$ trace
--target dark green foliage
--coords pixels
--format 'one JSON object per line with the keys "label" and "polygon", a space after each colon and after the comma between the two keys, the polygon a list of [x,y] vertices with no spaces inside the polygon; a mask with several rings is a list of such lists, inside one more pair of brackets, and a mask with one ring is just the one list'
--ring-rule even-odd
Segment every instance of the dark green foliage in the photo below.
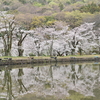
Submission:
{"label": "dark green foliage", "polygon": [[40,2],[43,6],[44,4],[45,6],[46,0],[40,0]]}
{"label": "dark green foliage", "polygon": [[92,3],[81,7],[79,10],[82,12],[89,12],[93,14],[93,13],[98,12],[100,11],[100,5],[96,5],[95,3]]}
{"label": "dark green foliage", "polygon": [[5,11],[9,11],[9,7],[7,6],[2,9]]}
{"label": "dark green foliage", "polygon": [[69,5],[72,3],[68,1],[67,2],[66,0],[66,4]]}
{"label": "dark green foliage", "polygon": [[59,4],[60,10],[61,12],[64,8],[64,5],[60,2]]}
{"label": "dark green foliage", "polygon": [[66,19],[66,23],[68,23],[68,25],[71,25],[68,27],[73,28],[80,26],[82,23],[82,17],[80,16],[69,16],[71,17]]}
{"label": "dark green foliage", "polygon": [[29,56],[37,56],[32,53],[30,53]]}
{"label": "dark green foliage", "polygon": [[45,16],[46,20],[46,22],[51,21],[55,20],[54,19],[54,17],[52,16]]}
{"label": "dark green foliage", "polygon": [[75,3],[77,1],[75,0],[69,0],[72,2],[70,3]]}
{"label": "dark green foliage", "polygon": [[26,3],[26,0],[20,0],[18,1],[24,4]]}
{"label": "dark green foliage", "polygon": [[6,5],[10,5],[11,3],[11,1],[3,1],[3,4]]}
{"label": "dark green foliage", "polygon": [[44,25],[48,27],[49,26],[54,25],[55,19],[53,16],[45,16],[45,20]]}
{"label": "dark green foliage", "polygon": [[[29,0],[30,3],[35,3],[36,2],[42,4],[40,5],[45,5],[47,2],[47,0]],[[27,1],[28,0],[26,0],[26,1]]]}

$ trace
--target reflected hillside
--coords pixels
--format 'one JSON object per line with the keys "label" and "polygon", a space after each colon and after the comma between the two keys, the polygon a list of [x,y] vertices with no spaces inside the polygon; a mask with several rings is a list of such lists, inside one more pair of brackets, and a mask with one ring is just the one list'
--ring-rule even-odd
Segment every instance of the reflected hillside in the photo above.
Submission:
{"label": "reflected hillside", "polygon": [[32,67],[32,65],[30,65],[30,67],[11,69],[10,67],[6,66],[0,72],[0,98],[2,98],[2,100],[33,100],[33,98],[36,100],[77,100],[99,100],[100,96],[99,94],[100,92],[100,64],[94,63],[90,64],[88,63],[85,63],[81,64],[66,64],[58,65],[60,64],[49,65],[45,65],[41,67]]}

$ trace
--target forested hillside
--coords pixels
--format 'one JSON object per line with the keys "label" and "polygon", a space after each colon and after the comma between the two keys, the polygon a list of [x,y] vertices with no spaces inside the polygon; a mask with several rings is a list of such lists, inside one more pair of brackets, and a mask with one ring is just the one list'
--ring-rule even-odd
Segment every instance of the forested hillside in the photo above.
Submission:
{"label": "forested hillside", "polygon": [[99,16],[100,8],[100,4],[99,0],[0,0],[0,10],[3,11],[7,11],[9,13],[15,14],[17,19],[19,22],[23,21],[21,22],[26,21],[23,23],[27,24],[25,23],[29,24],[31,29],[34,28],[42,26],[50,26],[56,23],[54,22],[57,21],[61,21],[68,25],[70,25],[70,28],[74,28],[80,25],[85,22],[94,22],[94,20],[96,21],[98,14]]}

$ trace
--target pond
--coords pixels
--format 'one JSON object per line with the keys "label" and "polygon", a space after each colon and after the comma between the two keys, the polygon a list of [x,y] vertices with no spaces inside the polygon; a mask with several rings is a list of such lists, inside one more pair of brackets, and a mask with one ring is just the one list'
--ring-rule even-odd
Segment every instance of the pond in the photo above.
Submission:
{"label": "pond", "polygon": [[100,63],[75,63],[71,64],[65,63],[61,64],[57,63],[59,64],[54,64],[48,65],[50,64],[44,65],[29,65],[11,66],[1,66],[0,69],[0,100],[100,100]]}

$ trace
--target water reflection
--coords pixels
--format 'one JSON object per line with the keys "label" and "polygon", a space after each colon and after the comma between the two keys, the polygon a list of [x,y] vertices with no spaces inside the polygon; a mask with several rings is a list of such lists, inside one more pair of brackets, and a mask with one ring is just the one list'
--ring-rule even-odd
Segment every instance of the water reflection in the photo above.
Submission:
{"label": "water reflection", "polygon": [[61,65],[57,64],[40,66],[32,67],[31,66],[27,68],[28,67],[23,68],[19,67],[20,68],[14,68],[9,66],[5,66],[0,72],[0,100],[41,100],[100,100],[100,94],[99,96],[100,90],[100,64],[98,63],[85,63],[81,64],[63,64]]}
{"label": "water reflection", "polygon": [[6,65],[4,71],[4,76],[2,77],[4,77],[2,81],[2,91],[6,89],[7,91],[7,99],[9,100],[13,100],[11,99],[15,97],[14,96],[12,92],[12,81],[10,71],[12,69],[8,69]]}
{"label": "water reflection", "polygon": [[26,92],[27,90],[24,84],[23,85],[22,77],[24,74],[23,69],[19,69],[18,74],[18,79],[17,80],[19,84],[19,93],[22,93],[20,92],[24,93],[24,89]]}

